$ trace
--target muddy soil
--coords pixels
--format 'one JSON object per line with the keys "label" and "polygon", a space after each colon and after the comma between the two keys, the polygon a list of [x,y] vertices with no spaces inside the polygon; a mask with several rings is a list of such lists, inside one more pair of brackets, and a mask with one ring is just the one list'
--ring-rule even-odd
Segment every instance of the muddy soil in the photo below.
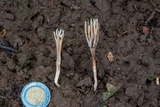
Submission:
{"label": "muddy soil", "polygon": [[[0,25],[6,29],[7,33],[3,38],[11,47],[15,48],[19,52],[9,55],[2,49],[0,49],[0,107],[23,107],[20,97],[20,94],[23,86],[30,82],[35,81],[41,82],[47,85],[51,92],[51,100],[48,107],[160,107],[160,86],[156,85],[155,81],[156,77],[160,76],[160,19],[160,14],[157,10],[154,17],[146,25],[144,24],[151,15],[155,8],[149,0],[0,0]],[[100,38],[96,50],[96,54],[98,77],[98,85],[97,92],[93,92],[93,78],[91,56],[86,40],[84,32],[84,22],[91,18],[98,18],[100,25]],[[56,56],[56,47],[54,38],[52,33],[57,27],[65,30],[62,52],[62,57],[61,72],[59,82],[61,84],[61,88],[59,89],[54,85],[54,81]],[[120,83],[121,85],[120,89],[112,96],[107,100],[102,100],[103,94],[107,91],[106,87],[106,83],[110,83],[117,87]],[[114,61],[110,63],[107,57],[108,52],[112,52],[114,57]],[[149,30],[149,33],[144,33],[142,29],[145,25]],[[154,4],[158,5],[159,0],[153,0]]]}

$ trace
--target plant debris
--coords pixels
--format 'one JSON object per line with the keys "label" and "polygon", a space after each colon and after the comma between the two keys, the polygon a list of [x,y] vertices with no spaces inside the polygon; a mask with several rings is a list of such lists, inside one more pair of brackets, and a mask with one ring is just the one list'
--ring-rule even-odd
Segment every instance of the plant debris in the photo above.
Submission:
{"label": "plant debris", "polygon": [[11,52],[17,52],[15,49],[8,47],[4,45],[0,45],[0,48],[7,50]]}
{"label": "plant debris", "polygon": [[113,95],[120,89],[120,86],[117,87],[117,88],[111,84],[109,83],[106,84],[107,91],[103,93],[102,99],[105,101],[107,100]]}
{"label": "plant debris", "polygon": [[109,62],[113,62],[114,61],[114,57],[112,53],[113,52],[108,52],[107,59],[108,57]]}
{"label": "plant debris", "polygon": [[4,37],[6,34],[6,29],[3,29],[5,28],[0,25],[0,37]]}
{"label": "plant debris", "polygon": [[17,50],[13,48],[9,47],[8,46],[4,40],[3,41],[3,37],[6,35],[6,31],[1,25],[0,28],[0,48],[5,50],[10,56],[12,52],[17,52]]}
{"label": "plant debris", "polygon": [[160,12],[160,5],[159,4],[155,4],[154,5],[153,0],[150,0],[150,4],[154,7],[153,11],[146,21],[145,22],[143,27],[142,28],[142,32],[143,32],[145,36],[149,35],[152,30],[152,27],[156,25],[155,21],[156,23],[156,19],[154,18],[156,14],[156,12]]}
{"label": "plant debris", "polygon": [[6,29],[2,26],[0,24],[0,48],[5,50],[8,54],[9,55],[11,55],[12,52],[17,52],[17,50],[7,46],[3,39],[3,38],[6,34]]}

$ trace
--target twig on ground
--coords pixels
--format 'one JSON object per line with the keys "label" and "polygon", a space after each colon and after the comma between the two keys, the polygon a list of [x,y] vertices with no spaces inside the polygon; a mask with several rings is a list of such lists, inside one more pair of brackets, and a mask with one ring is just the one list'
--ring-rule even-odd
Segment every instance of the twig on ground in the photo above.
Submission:
{"label": "twig on ground", "polygon": [[116,36],[120,37],[128,33],[128,31],[125,31],[121,33]]}
{"label": "twig on ground", "polygon": [[56,50],[57,54],[56,67],[56,73],[54,81],[57,87],[61,87],[60,86],[58,82],[59,77],[60,73],[61,58],[61,53],[62,43],[64,36],[64,30],[60,29],[56,29],[55,33],[54,31],[53,33],[55,38],[56,44],[56,48],[57,52]]}
{"label": "twig on ground", "polygon": [[155,8],[154,10],[158,12],[160,12],[160,4],[154,4],[153,0],[150,0],[151,5]]}
{"label": "twig on ground", "polygon": [[90,48],[92,59],[93,68],[94,80],[94,91],[96,91],[98,83],[97,82],[97,75],[96,64],[95,55],[95,51],[97,44],[99,40],[99,26],[98,19],[93,19],[91,18],[89,22],[85,22],[85,33],[89,48]]}
{"label": "twig on ground", "polygon": [[18,51],[10,47],[8,47],[4,45],[1,45],[0,43],[0,48],[4,49],[11,52],[16,52]]}
{"label": "twig on ground", "polygon": [[147,20],[146,19],[145,25],[147,25],[151,20],[152,18],[153,20],[153,16],[154,17],[156,13],[155,9]]}
{"label": "twig on ground", "polygon": [[156,13],[156,12],[160,12],[160,5],[157,5],[153,3],[153,0],[150,0],[151,5],[155,8],[154,9],[150,17],[146,20],[145,24],[147,25],[154,17]]}
{"label": "twig on ground", "polygon": [[124,35],[129,33],[129,31],[122,31],[123,26],[122,26],[118,29],[117,34],[118,32],[117,36],[120,37]]}

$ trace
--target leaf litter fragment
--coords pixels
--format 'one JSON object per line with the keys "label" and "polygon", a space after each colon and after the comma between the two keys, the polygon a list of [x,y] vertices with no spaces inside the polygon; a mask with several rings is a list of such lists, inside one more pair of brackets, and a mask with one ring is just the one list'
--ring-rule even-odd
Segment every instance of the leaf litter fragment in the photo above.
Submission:
{"label": "leaf litter fragment", "polygon": [[107,59],[108,57],[109,62],[113,62],[114,61],[114,57],[112,53],[113,52],[108,52]]}
{"label": "leaf litter fragment", "polygon": [[116,89],[116,87],[109,83],[106,84],[107,91],[103,93],[102,99],[105,101],[107,100],[113,95],[120,89],[121,85],[119,85]]}

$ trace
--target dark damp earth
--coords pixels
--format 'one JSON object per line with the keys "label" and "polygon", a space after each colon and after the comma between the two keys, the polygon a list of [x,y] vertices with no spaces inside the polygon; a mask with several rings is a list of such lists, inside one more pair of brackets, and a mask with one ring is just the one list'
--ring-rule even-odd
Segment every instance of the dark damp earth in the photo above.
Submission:
{"label": "dark damp earth", "polygon": [[[50,88],[51,96],[51,100],[48,107],[160,107],[160,87],[155,83],[156,78],[160,76],[160,21],[159,0],[0,0],[0,26],[6,29],[6,34],[2,39],[10,46],[18,51],[9,55],[4,49],[0,49],[0,107],[23,107],[20,97],[22,88],[28,83],[34,81],[42,82]],[[89,20],[91,18],[98,18],[100,26],[100,38],[96,50],[96,55],[98,78],[98,87],[96,92],[93,91],[93,77],[91,55],[85,36],[84,29],[84,22]],[[61,71],[59,82],[62,86],[58,89],[54,84],[54,77],[56,69],[56,47],[55,40],[52,32],[57,28],[64,29],[65,32],[63,41]],[[116,93],[107,100],[102,98],[107,89],[105,84],[109,83],[116,87],[120,86]],[[114,58],[114,62],[109,62],[107,56],[109,52],[112,52]]]}

